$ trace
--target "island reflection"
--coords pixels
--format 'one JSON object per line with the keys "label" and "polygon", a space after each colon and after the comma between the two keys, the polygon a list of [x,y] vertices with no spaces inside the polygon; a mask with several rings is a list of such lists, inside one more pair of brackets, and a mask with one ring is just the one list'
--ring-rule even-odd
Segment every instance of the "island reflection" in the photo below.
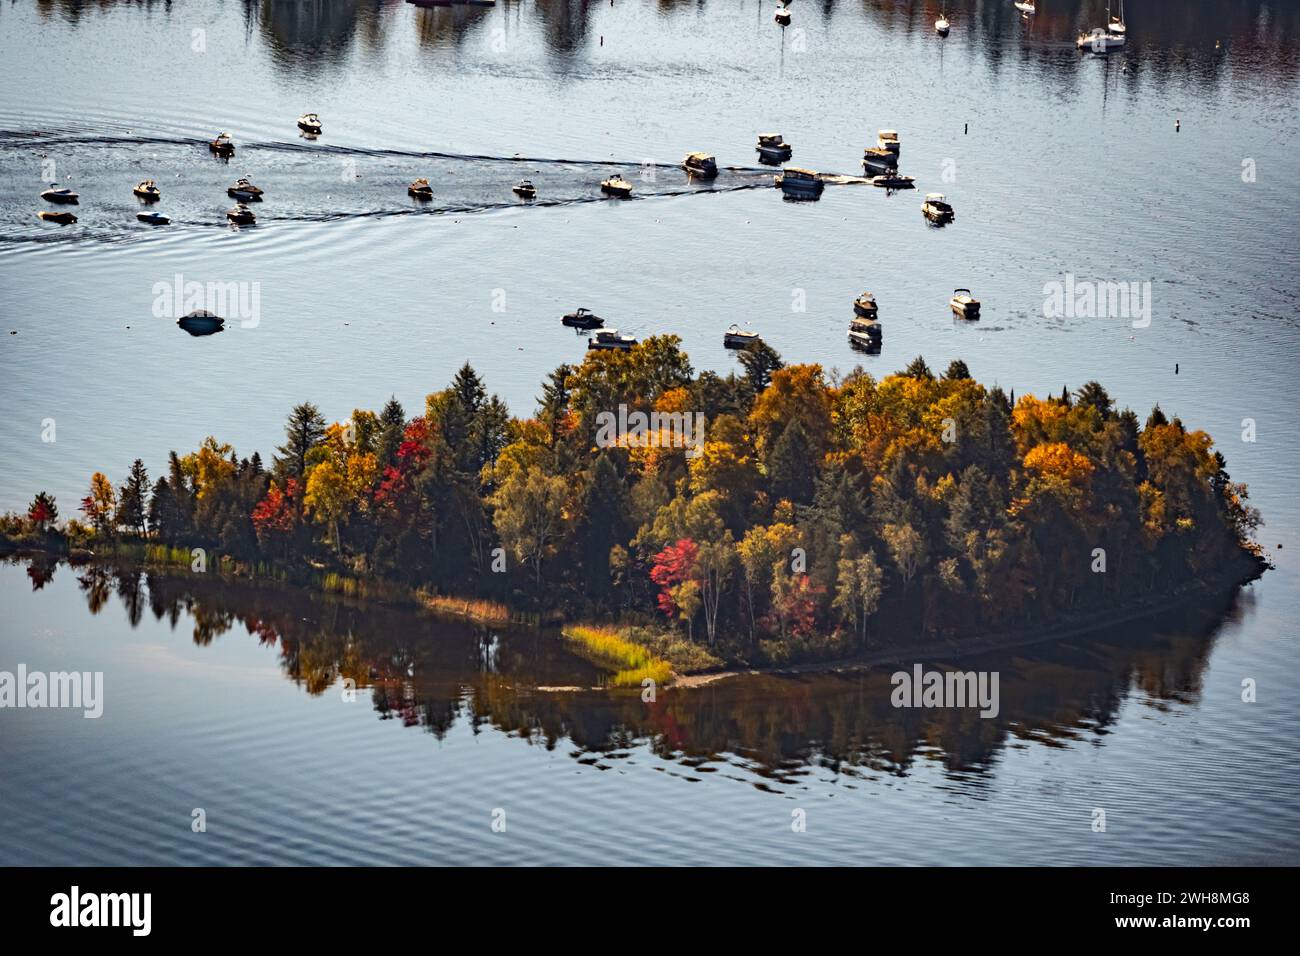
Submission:
{"label": "island reflection", "polygon": [[568,740],[578,761],[608,769],[639,746],[687,768],[686,777],[736,766],[761,778],[760,786],[792,785],[815,767],[843,777],[906,776],[922,762],[938,762],[946,775],[971,783],[993,772],[1002,749],[1033,744],[1052,747],[1101,746],[1125,699],[1160,710],[1197,705],[1209,656],[1220,628],[1249,612],[1250,592],[1241,590],[1134,627],[1112,629],[1090,637],[953,661],[931,662],[1000,673],[1000,714],[983,720],[975,710],[892,708],[889,667],[843,674],[745,675],[690,689],[665,689],[649,704],[635,691],[600,691],[601,672],[569,651],[554,632],[479,627],[397,607],[358,603],[279,586],[93,564],[67,568],[46,559],[30,559],[26,570],[33,590],[41,590],[58,573],[74,574],[91,614],[100,614],[116,596],[133,628],[150,616],[176,630],[189,627],[194,644],[203,647],[239,631],[278,651],[280,670],[308,694],[340,693],[343,680],[352,680],[381,719],[394,719],[442,739],[458,721],[491,727],[551,750]]}

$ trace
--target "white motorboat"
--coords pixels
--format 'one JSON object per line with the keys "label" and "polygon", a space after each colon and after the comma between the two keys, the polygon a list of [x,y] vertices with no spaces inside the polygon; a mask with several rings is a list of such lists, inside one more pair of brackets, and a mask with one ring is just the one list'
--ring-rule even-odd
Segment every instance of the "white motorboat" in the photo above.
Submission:
{"label": "white motorboat", "polygon": [[977,320],[980,316],[980,301],[974,298],[969,289],[965,288],[959,288],[954,290],[953,296],[950,300],[950,307],[955,317],[967,320]]}
{"label": "white motorboat", "polygon": [[637,339],[629,335],[622,334],[616,329],[602,329],[597,331],[595,335],[588,340],[588,350],[623,350],[630,349],[638,344]]}
{"label": "white motorboat", "polygon": [[739,329],[734,323],[724,334],[724,347],[734,349],[743,349],[760,339],[758,332]]}
{"label": "white motorboat", "polygon": [[932,223],[941,224],[953,221],[955,217],[954,209],[942,193],[930,193],[925,196],[922,208],[923,213]]}

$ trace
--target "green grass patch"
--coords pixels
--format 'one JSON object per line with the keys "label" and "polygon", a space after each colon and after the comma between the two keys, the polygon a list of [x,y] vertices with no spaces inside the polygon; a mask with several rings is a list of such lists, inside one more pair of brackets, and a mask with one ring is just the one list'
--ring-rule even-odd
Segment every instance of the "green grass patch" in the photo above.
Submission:
{"label": "green grass patch", "polygon": [[647,647],[626,639],[614,628],[570,625],[562,629],[563,636],[576,645],[582,655],[600,666],[608,668],[615,672],[609,683],[615,687],[640,687],[648,677],[660,686],[666,685],[672,678],[672,665],[667,661],[655,657]]}

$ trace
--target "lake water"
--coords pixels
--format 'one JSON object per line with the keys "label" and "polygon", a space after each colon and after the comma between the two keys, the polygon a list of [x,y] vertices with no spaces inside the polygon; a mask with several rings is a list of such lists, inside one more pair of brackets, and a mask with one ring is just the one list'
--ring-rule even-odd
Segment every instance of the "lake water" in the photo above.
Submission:
{"label": "lake water", "polygon": [[[100,721],[58,711],[0,711],[0,862],[909,862],[1298,863],[1297,648],[1297,422],[1300,9],[1284,3],[1128,3],[1129,49],[1103,58],[1074,50],[1073,36],[1101,21],[1104,4],[1044,0],[1028,22],[1008,2],[950,3],[951,36],[933,34],[939,3],[798,2],[783,33],[766,2],[501,2],[493,9],[421,10],[405,3],[44,3],[0,8],[0,509],[20,508],[44,487],[70,516],[94,469],[119,480],[137,455],[157,474],[169,449],[192,449],[208,434],[267,456],[293,403],[311,399],[333,418],[398,397],[412,412],[468,358],[519,415],[529,411],[544,373],[584,351],[557,315],[586,304],[633,334],[678,333],[698,369],[734,367],[719,338],[732,322],[756,329],[789,360],[889,373],[920,353],[936,368],[963,357],[976,377],[1025,394],[1101,380],[1121,405],[1162,407],[1212,434],[1268,521],[1260,537],[1278,566],[1228,607],[1002,658],[1004,713],[994,721],[920,720],[887,707],[887,673],[853,678],[746,678],[664,695],[655,707],[599,693],[536,693],[536,684],[585,684],[590,669],[539,635],[488,635],[426,621],[305,608],[290,642],[353,642],[367,669],[358,701],[294,678],[282,638],[261,642],[243,623],[267,598],[234,592],[178,598],[175,622],[125,608],[64,566],[38,591],[21,565],[1,568],[0,669],[103,669],[108,702]],[[832,185],[817,204],[787,204],[754,173],[756,132],[782,131],[801,166],[851,174],[879,128],[898,128],[914,193]],[[197,339],[154,314],[157,285],[183,281],[258,284],[259,315]],[[1151,283],[1151,320],[1044,317],[1044,284],[1064,278]],[[844,337],[854,295],[875,291],[886,331],[881,356],[851,354]],[[252,229],[225,226],[225,184],[245,173],[268,190]],[[81,192],[76,226],[38,222],[39,192],[52,178]],[[673,164],[693,149],[710,150],[727,169],[713,188],[691,185]],[[157,179],[171,227],[136,224],[131,185]],[[954,286],[970,286],[984,303],[981,323],[955,326],[945,304]],[[942,231],[925,227],[918,206],[930,190],[948,194],[958,218]],[[632,177],[639,200],[597,202],[595,185],[610,168]],[[413,668],[394,703],[377,710],[370,681],[392,684],[400,667]],[[241,622],[206,643],[192,641],[196,615]],[[230,164],[212,159],[203,143],[225,129],[239,146]],[[417,175],[432,179],[435,201],[421,211],[404,194]],[[309,143],[293,125],[309,109],[322,115],[326,134]],[[525,208],[508,191],[525,175],[545,202]],[[208,810],[209,833],[189,832],[192,808]],[[1108,809],[1108,833],[1090,831],[1092,808]],[[1246,677],[1259,680],[1258,703],[1239,700]],[[807,833],[790,832],[794,808],[808,811]],[[496,807],[508,811],[507,834],[488,827]]]}

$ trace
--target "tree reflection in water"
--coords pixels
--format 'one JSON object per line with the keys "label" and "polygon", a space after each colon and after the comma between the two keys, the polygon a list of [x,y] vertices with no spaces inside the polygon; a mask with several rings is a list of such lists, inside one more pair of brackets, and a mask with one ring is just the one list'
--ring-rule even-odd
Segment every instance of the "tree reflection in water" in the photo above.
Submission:
{"label": "tree reflection in water", "polygon": [[[494,630],[438,619],[409,608],[360,604],[285,587],[89,564],[72,568],[91,613],[99,614],[115,593],[135,628],[146,610],[175,629],[188,622],[196,645],[207,646],[237,628],[278,651],[282,673],[310,694],[319,696],[349,678],[382,718],[424,729],[441,740],[458,721],[496,728],[531,744],[554,750],[567,740],[581,761],[605,767],[630,756],[638,745],[680,765],[688,777],[734,767],[762,776],[773,786],[790,785],[816,769],[846,778],[906,775],[921,762],[937,762],[971,792],[992,772],[1003,747],[1101,745],[1122,704],[1135,691],[1140,705],[1160,709],[1197,704],[1210,652],[1220,628],[1246,613],[1252,595],[1245,590],[1139,625],[1076,639],[954,661],[933,660],[929,664],[1000,673],[1000,714],[983,720],[976,709],[895,709],[890,703],[892,667],[843,674],[748,675],[689,689],[663,690],[654,703],[643,703],[638,691],[548,690],[544,687],[593,688],[602,677],[594,667],[573,655],[553,632]],[[49,560],[32,559],[27,571],[37,591],[56,573]]]}

